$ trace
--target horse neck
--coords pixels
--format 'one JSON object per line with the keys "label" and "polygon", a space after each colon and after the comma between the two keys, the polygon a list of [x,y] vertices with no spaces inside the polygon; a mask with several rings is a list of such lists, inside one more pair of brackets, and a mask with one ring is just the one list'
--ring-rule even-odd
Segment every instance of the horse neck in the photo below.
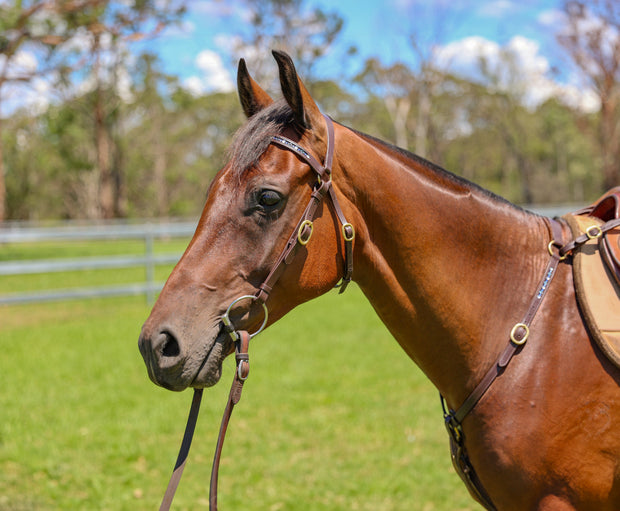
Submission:
{"label": "horse neck", "polygon": [[357,234],[354,278],[385,324],[403,348],[451,403],[460,404],[505,346],[511,326],[520,321],[544,269],[549,235],[545,221],[450,175],[429,163],[359,134],[341,128],[337,137],[337,157],[339,162],[335,182],[354,210]]}

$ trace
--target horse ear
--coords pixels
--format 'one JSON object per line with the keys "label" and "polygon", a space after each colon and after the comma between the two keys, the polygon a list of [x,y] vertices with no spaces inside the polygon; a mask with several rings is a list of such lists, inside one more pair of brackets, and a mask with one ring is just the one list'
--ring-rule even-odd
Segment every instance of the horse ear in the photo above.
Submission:
{"label": "horse ear", "polygon": [[293,111],[296,122],[304,129],[308,129],[321,130],[324,126],[324,120],[320,110],[310,95],[303,83],[298,77],[294,64],[289,55],[281,51],[274,50],[272,53],[279,67],[280,82],[283,94],[285,99]]}
{"label": "horse ear", "polygon": [[238,67],[237,80],[238,92],[241,104],[246,117],[250,117],[269,105],[273,103],[273,99],[253,80],[249,73],[244,59],[240,59]]}

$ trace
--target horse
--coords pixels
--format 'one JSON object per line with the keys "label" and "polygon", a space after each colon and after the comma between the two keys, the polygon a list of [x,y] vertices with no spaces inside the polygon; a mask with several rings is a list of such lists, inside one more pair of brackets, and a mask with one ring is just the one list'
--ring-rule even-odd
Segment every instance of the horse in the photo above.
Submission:
{"label": "horse", "polygon": [[[509,346],[510,358],[460,419],[452,433],[466,450],[465,472],[473,472],[475,481],[466,482],[473,498],[490,510],[620,510],[620,437],[616,424],[620,417],[620,371],[603,355],[589,335],[576,300],[570,259],[553,255],[572,236],[566,223],[533,214],[415,155],[340,124],[323,115],[297,73],[292,59],[283,52],[274,51],[283,97],[275,101],[252,78],[243,59],[239,62],[237,81],[240,102],[247,119],[232,141],[229,160],[212,181],[195,234],[167,281],[140,333],[139,346],[152,382],[170,390],[201,389],[216,384],[221,377],[223,360],[234,351],[235,331],[256,332],[278,320],[295,307],[353,279],[406,354],[417,364],[439,391],[447,408],[447,424],[473,393]],[[536,294],[545,296],[531,313]]]}

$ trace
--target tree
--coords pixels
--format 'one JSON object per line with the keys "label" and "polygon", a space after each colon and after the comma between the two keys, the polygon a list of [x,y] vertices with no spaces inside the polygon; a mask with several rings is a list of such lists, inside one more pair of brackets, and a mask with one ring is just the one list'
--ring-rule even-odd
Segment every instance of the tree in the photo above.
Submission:
{"label": "tree", "polygon": [[599,0],[579,1],[569,0],[564,5],[567,22],[565,30],[559,33],[558,40],[600,99],[600,120],[595,138],[601,150],[604,181],[604,188],[610,188],[620,184],[620,4],[615,0]]}
{"label": "tree", "polygon": [[246,6],[250,20],[246,30],[240,32],[240,36],[232,42],[231,55],[236,62],[240,55],[250,59],[254,78],[260,83],[269,83],[273,78],[272,60],[266,48],[279,49],[289,53],[295,62],[297,70],[309,86],[314,80],[314,67],[325,54],[340,33],[343,25],[343,18],[334,11],[328,13],[317,7],[309,8],[304,0],[239,0],[240,8]]}
{"label": "tree", "polygon": [[409,116],[416,91],[414,85],[415,79],[410,69],[404,63],[397,63],[386,67],[376,59],[372,58],[366,61],[364,70],[354,79],[363,86],[365,90],[376,97],[381,98],[393,124],[393,138],[396,145],[404,149],[408,149]]}
{"label": "tree", "polygon": [[180,1],[136,0],[130,3],[92,0],[71,18],[71,23],[77,25],[81,44],[71,46],[69,59],[72,63],[68,76],[91,84],[92,96],[83,96],[91,100],[90,106],[93,118],[93,137],[96,155],[95,171],[98,176],[98,217],[109,218],[125,215],[126,201],[123,175],[118,164],[120,159],[119,144],[114,142],[118,110],[124,98],[117,84],[124,84],[123,75],[128,75],[125,66],[128,55],[128,44],[135,40],[156,36],[165,26],[178,20],[185,11],[184,3]]}
{"label": "tree", "polygon": [[[112,114],[120,103],[108,93],[115,92],[112,83],[118,83],[127,46],[131,41],[156,35],[165,26],[180,18],[185,9],[183,0],[136,0],[132,2],[113,2],[109,0],[57,0],[41,1],[16,0],[0,3],[0,103],[5,97],[4,92],[9,85],[30,83],[37,77],[45,76],[49,83],[58,77],[57,92],[65,90],[68,95],[75,95],[75,82],[92,83],[93,139],[97,155],[95,169],[98,175],[97,216],[108,217],[122,213],[122,176],[116,172],[113,138]],[[4,218],[6,200],[4,158],[0,144],[0,220]],[[0,124],[4,112],[0,108]],[[21,65],[26,60],[27,66]]]}
{"label": "tree", "polygon": [[[53,53],[57,45],[67,39],[68,33],[60,34],[61,28],[60,15],[72,10],[78,2],[29,1],[0,2],[0,136],[2,132],[4,116],[8,114],[7,100],[11,99],[8,91],[12,86],[29,84],[37,77],[48,74],[54,67]],[[4,220],[6,211],[6,191],[4,161],[4,148],[0,137],[0,222]],[[45,66],[38,68],[34,53],[40,54],[46,62]]]}

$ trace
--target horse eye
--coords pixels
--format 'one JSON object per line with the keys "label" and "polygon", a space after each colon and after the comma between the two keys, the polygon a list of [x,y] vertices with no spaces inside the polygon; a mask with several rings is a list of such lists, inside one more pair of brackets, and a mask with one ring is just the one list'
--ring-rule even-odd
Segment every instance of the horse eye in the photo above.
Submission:
{"label": "horse eye", "polygon": [[279,204],[281,200],[281,196],[276,192],[272,190],[264,190],[259,193],[258,201],[259,205],[269,208],[273,208]]}

